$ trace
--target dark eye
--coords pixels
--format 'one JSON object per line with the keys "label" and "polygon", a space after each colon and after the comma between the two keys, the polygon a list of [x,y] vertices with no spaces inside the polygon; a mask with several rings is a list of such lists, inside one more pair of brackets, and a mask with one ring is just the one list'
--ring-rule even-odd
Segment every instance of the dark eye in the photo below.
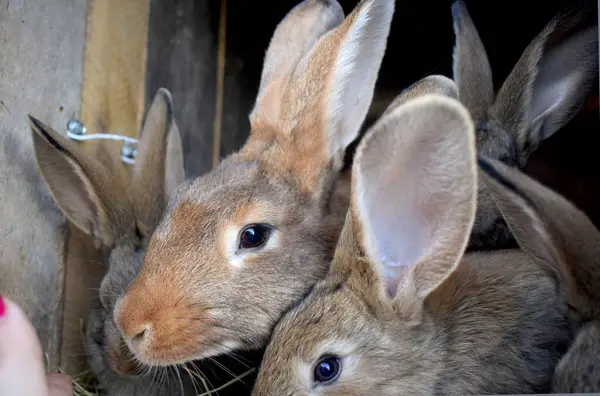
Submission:
{"label": "dark eye", "polygon": [[267,241],[269,237],[270,231],[268,227],[262,225],[254,224],[255,225],[250,225],[243,229],[240,238],[239,249],[246,249],[257,248],[263,246]]}
{"label": "dark eye", "polygon": [[314,379],[315,383],[328,383],[333,381],[337,379],[341,371],[341,364],[339,358],[335,356],[327,356],[321,358],[318,362],[314,370]]}

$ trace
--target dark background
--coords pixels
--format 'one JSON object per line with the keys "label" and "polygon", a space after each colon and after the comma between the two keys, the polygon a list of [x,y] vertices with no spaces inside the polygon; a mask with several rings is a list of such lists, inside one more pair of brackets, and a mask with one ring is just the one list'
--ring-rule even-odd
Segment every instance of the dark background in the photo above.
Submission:
{"label": "dark background", "polygon": [[[211,166],[212,131],[215,111],[216,61],[220,0],[151,0],[148,52],[147,90],[146,94],[148,106],[157,89],[162,86],[171,90],[186,152],[196,154],[186,159],[186,169],[190,176],[206,172]],[[227,49],[223,127],[221,146],[221,158],[243,145],[249,131],[248,116],[257,91],[264,54],[276,25],[292,7],[298,4],[299,0],[227,0]],[[430,0],[398,0],[387,47],[376,89],[376,99],[384,93],[398,93],[412,83],[429,74],[438,73],[451,77],[454,39],[450,9],[452,1]],[[500,86],[528,44],[554,16],[566,7],[584,1],[578,0],[466,0],[467,6],[486,48],[493,72],[496,88]],[[344,11],[348,14],[359,1],[341,0]],[[598,88],[592,93],[597,97]]]}

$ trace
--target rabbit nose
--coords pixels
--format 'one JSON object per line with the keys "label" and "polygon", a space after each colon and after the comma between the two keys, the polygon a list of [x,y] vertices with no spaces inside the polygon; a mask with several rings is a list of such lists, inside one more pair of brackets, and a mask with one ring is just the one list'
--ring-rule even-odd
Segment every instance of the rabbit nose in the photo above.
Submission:
{"label": "rabbit nose", "polygon": [[139,351],[148,340],[152,332],[152,323],[148,317],[138,310],[129,308],[134,308],[135,304],[132,305],[126,298],[119,301],[115,308],[115,322],[123,337],[132,347],[135,350]]}
{"label": "rabbit nose", "polygon": [[148,337],[151,328],[150,324],[145,324],[143,328],[139,328],[139,327],[130,332],[131,336],[130,342],[135,346],[144,342],[144,339]]}

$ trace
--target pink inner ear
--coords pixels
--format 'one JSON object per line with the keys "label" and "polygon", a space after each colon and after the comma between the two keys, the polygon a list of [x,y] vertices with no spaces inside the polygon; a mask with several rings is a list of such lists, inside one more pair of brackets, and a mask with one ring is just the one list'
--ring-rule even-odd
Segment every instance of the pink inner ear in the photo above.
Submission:
{"label": "pink inner ear", "polygon": [[398,277],[393,276],[389,277],[388,275],[387,280],[387,288],[388,296],[393,299],[396,295],[398,290],[398,287],[400,280]]}
{"label": "pink inner ear", "polygon": [[408,281],[410,268],[408,266],[402,265],[395,263],[391,263],[387,260],[384,260],[383,265],[384,270],[384,275],[386,286],[387,293],[390,298],[394,298],[397,294],[400,287],[404,289]]}

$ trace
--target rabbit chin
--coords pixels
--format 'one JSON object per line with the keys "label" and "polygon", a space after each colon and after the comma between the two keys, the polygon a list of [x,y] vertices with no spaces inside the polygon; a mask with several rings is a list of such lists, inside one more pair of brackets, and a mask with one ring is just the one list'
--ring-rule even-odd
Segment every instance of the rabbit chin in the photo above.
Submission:
{"label": "rabbit chin", "polygon": [[145,367],[135,358],[133,354],[125,344],[123,340],[116,343],[107,343],[103,349],[106,360],[112,371],[121,376],[127,378],[133,378],[139,376],[145,371]]}
{"label": "rabbit chin", "polygon": [[222,355],[226,355],[232,351],[241,349],[242,345],[240,342],[230,340],[214,342],[199,341],[205,345],[211,345],[207,348],[192,347],[189,345],[172,345],[168,347],[157,348],[147,347],[138,348],[134,345],[127,344],[136,359],[142,366],[153,367],[164,367],[176,365],[181,365],[193,361],[201,360]]}

